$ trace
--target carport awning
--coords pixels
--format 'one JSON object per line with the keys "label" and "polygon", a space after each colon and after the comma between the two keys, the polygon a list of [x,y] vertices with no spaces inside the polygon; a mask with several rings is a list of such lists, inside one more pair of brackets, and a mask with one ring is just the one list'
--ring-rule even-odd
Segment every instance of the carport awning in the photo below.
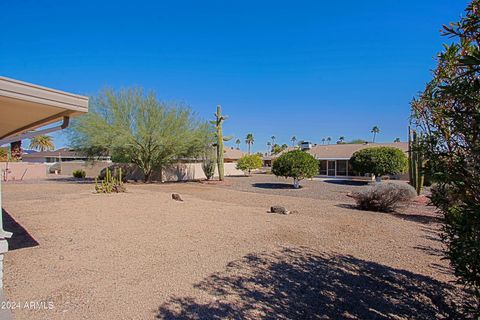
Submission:
{"label": "carport awning", "polygon": [[84,96],[69,93],[40,86],[24,82],[3,77],[0,77],[0,140],[26,132],[46,125],[61,120],[65,117],[69,117],[81,114],[88,111],[88,98]]}

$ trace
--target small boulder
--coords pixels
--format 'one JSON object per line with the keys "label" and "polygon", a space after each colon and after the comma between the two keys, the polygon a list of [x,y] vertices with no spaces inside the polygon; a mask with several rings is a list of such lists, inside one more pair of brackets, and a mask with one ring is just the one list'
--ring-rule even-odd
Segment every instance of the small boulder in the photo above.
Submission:
{"label": "small boulder", "polygon": [[285,214],[290,214],[290,213],[285,207],[281,206],[273,206],[270,208],[270,212],[273,213],[283,214],[287,215]]}
{"label": "small boulder", "polygon": [[183,201],[182,197],[179,195],[181,194],[175,193],[172,194],[172,199],[178,201]]}

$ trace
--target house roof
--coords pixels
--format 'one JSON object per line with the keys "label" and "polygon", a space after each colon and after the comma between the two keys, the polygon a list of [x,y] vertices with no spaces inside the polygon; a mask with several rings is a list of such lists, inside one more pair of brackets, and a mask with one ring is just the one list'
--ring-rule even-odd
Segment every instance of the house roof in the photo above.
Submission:
{"label": "house roof", "polygon": [[54,151],[49,151],[37,152],[29,154],[25,154],[21,157],[24,158],[42,158],[53,157],[57,157],[61,156],[63,158],[84,158],[85,156],[86,155],[80,153],[80,152],[67,148],[62,148]]}
{"label": "house roof", "polygon": [[29,131],[60,120],[64,117],[78,115],[88,111],[88,98],[83,96],[73,94],[3,77],[0,77],[0,139],[2,139]]}
{"label": "house roof", "polygon": [[355,144],[342,144],[322,145],[318,145],[314,146],[309,150],[307,152],[313,155],[317,159],[350,159],[355,152],[362,149],[373,147],[378,147],[382,146],[395,147],[405,152],[409,151],[408,150],[408,144],[403,142],[396,143],[377,143]]}
{"label": "house roof", "polygon": [[[395,147],[405,152],[409,151],[408,150],[408,143],[402,142],[396,143],[377,143],[355,144],[342,144],[320,145],[315,145],[311,147],[311,149],[305,151],[313,155],[317,159],[350,159],[355,152],[362,149],[373,147],[387,146],[391,147]],[[262,158],[265,160],[270,160],[276,158],[285,152],[291,151],[299,147],[290,147],[276,155],[268,156]]]}
{"label": "house roof", "polygon": [[284,153],[287,152],[299,149],[300,148],[296,146],[294,147],[288,147],[282,151],[276,154],[266,155],[261,158],[264,160],[272,160],[278,157]]}
{"label": "house roof", "polygon": [[242,151],[232,147],[228,148],[225,148],[224,151],[224,158],[226,159],[237,160],[247,154]]}

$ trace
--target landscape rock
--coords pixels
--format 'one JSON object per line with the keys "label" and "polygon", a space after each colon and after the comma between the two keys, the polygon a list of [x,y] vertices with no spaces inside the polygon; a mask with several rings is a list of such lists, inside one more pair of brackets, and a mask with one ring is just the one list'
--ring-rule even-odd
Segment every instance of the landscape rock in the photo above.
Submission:
{"label": "landscape rock", "polygon": [[183,201],[183,198],[179,195],[181,194],[175,193],[172,194],[172,199],[178,201]]}
{"label": "landscape rock", "polygon": [[270,211],[272,213],[285,214],[290,214],[290,210],[289,212],[285,207],[281,206],[271,206]]}

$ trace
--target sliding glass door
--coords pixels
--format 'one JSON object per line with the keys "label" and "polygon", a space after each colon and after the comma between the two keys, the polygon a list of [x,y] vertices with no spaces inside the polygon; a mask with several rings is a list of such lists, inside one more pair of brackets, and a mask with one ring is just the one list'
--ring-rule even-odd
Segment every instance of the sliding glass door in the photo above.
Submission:
{"label": "sliding glass door", "polygon": [[327,165],[328,170],[327,175],[330,176],[336,176],[336,161],[334,160],[332,161],[328,160]]}

